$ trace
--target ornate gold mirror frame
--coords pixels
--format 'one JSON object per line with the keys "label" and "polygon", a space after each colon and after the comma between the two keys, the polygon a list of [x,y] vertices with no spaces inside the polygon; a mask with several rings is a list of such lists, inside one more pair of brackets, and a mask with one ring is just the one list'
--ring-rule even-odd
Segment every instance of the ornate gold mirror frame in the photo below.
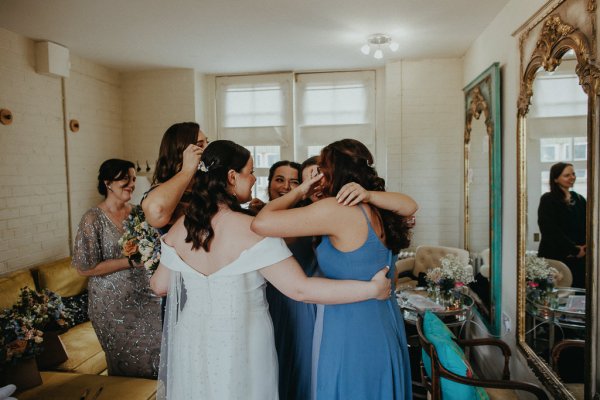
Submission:
{"label": "ornate gold mirror frame", "polygon": [[556,0],[550,2],[518,32],[520,56],[520,93],[518,102],[517,151],[518,226],[517,245],[518,276],[517,281],[517,340],[519,348],[536,374],[554,396],[561,399],[576,399],[546,362],[541,359],[525,341],[526,278],[525,263],[527,220],[526,118],[533,93],[534,78],[540,68],[552,72],[561,62],[562,57],[570,50],[574,51],[577,63],[576,72],[581,86],[588,98],[587,129],[587,160],[588,182],[587,203],[586,310],[585,377],[585,399],[591,399],[597,388],[596,376],[598,320],[597,280],[598,240],[598,171],[598,104],[597,97],[599,92],[600,72],[596,64],[596,0]]}

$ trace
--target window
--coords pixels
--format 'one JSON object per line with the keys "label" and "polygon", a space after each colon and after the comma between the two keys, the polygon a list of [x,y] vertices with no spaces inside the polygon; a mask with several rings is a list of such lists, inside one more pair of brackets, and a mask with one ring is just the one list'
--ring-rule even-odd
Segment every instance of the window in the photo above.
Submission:
{"label": "window", "polygon": [[309,157],[319,154],[323,147],[333,141],[345,138],[360,139],[375,155],[375,71],[358,71],[354,72],[287,74],[277,74],[246,76],[216,77],[217,138],[232,140],[248,148],[253,156],[257,183],[254,188],[256,197],[266,200],[268,168],[275,162],[284,159],[302,162]]}
{"label": "window", "polygon": [[375,138],[375,71],[360,71],[356,72],[318,73],[296,74],[296,102],[295,151],[296,159],[302,161],[311,156],[317,154],[321,148],[333,141],[348,138],[352,138],[362,141],[375,154],[374,150]]}
{"label": "window", "polygon": [[273,74],[271,75],[224,77],[216,77],[217,117],[217,136],[221,139],[228,139],[245,146],[252,154],[254,161],[254,168],[257,182],[254,188],[254,196],[266,201],[267,197],[266,187],[269,167],[275,162],[281,159],[293,159],[293,134],[291,98],[292,84],[292,74]]}
{"label": "window", "polygon": [[279,146],[245,146],[250,152],[254,161],[255,176],[257,177],[257,181],[253,188],[254,196],[264,201],[268,201],[268,194],[267,190],[268,184],[268,173],[270,166],[281,159],[280,148]]}
{"label": "window", "polygon": [[587,139],[584,137],[575,137],[577,138],[573,138],[574,143],[573,146],[573,160],[576,161],[583,161],[587,160]]}

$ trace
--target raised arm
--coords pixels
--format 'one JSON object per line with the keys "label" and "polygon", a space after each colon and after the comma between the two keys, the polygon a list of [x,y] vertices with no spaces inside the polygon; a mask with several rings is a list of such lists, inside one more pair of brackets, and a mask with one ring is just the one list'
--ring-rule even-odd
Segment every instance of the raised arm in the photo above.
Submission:
{"label": "raised arm", "polygon": [[326,235],[336,236],[340,232],[347,228],[348,219],[340,218],[340,213],[344,213],[345,207],[340,206],[334,198],[330,198],[322,200],[305,207],[297,208],[291,208],[296,204],[310,195],[310,190],[314,183],[319,182],[320,175],[306,181],[283,196],[273,200],[266,204],[254,219],[251,226],[252,230],[262,236],[281,237],[296,237]]}
{"label": "raised arm", "polygon": [[142,208],[145,214],[147,222],[155,228],[160,228],[166,225],[170,222],[174,212],[184,193],[190,184],[194,176],[197,171],[202,149],[194,144],[190,144],[183,153],[183,161],[182,169],[170,179],[150,191],[142,203]]}
{"label": "raised arm", "polygon": [[401,193],[395,192],[370,191],[365,189],[357,183],[348,183],[341,188],[336,197],[339,203],[344,205],[353,206],[361,202],[368,203],[378,208],[388,210],[402,216],[411,216],[418,210],[418,206],[415,200],[409,196]]}
{"label": "raised arm", "polygon": [[309,303],[330,304],[340,304],[357,302],[372,299],[384,300],[390,297],[391,290],[391,281],[385,277],[390,268],[385,267],[372,277],[371,281],[339,280],[333,280],[315,277],[308,278],[292,256],[275,264],[260,270],[261,274],[280,291],[287,296],[295,300]]}

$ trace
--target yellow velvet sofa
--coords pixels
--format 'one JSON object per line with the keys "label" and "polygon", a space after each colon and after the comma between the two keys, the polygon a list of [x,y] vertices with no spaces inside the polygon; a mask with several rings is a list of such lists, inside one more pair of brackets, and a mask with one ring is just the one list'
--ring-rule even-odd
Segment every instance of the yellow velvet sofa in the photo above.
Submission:
{"label": "yellow velvet sofa", "polygon": [[[96,399],[135,399],[146,400],[155,398],[157,381],[148,379],[105,376],[107,366],[105,356],[91,323],[87,321],[71,328],[60,336],[68,358],[64,363],[51,367],[52,371],[41,372],[43,384],[19,393],[17,397],[22,400],[29,399],[41,400],[86,398],[84,392],[89,391],[89,399],[102,386],[101,394]],[[71,297],[82,293],[87,287],[87,277],[80,276],[71,265],[71,258],[65,258],[60,260],[16,272],[0,277],[0,309],[9,308],[16,302],[21,288],[26,287],[38,290],[48,289],[64,297]]]}
{"label": "yellow velvet sofa", "polygon": [[[70,257],[29,269],[18,271],[0,278],[0,309],[11,307],[17,300],[21,288],[26,287],[37,290],[48,289],[64,297],[70,297],[82,293],[87,287],[87,278],[80,275],[70,265]],[[87,321],[72,328],[60,336],[68,357],[67,361],[51,369],[66,372],[73,372],[87,374],[100,374],[107,368],[105,356],[91,323]]]}

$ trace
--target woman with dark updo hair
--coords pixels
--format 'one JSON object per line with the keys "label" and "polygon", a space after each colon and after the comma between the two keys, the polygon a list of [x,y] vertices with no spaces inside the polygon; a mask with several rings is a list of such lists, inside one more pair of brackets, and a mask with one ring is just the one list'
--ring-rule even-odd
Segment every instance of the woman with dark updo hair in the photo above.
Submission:
{"label": "woman with dark updo hair", "polygon": [[160,351],[161,333],[160,300],[150,292],[148,275],[143,265],[136,265],[122,255],[122,249],[118,242],[124,232],[123,223],[128,217],[132,207],[129,202],[135,188],[136,174],[133,162],[117,159],[111,159],[102,163],[98,177],[98,192],[105,197],[101,203],[87,211],[83,216],[79,225],[74,245],[72,264],[81,275],[88,276],[89,316],[106,357],[109,375],[153,378],[157,377]]}
{"label": "woman with dark updo hair", "polygon": [[219,140],[211,143],[203,153],[193,188],[191,202],[185,213],[162,239],[161,263],[151,279],[152,289],[158,294],[169,292],[157,399],[224,399],[273,400],[278,399],[277,366],[272,327],[264,292],[266,279],[286,295],[296,300],[332,304],[389,298],[391,283],[384,276],[387,271],[384,264],[364,281],[331,280],[307,277],[293,257],[282,239],[261,237],[250,230],[253,217],[239,205],[250,201],[255,180],[253,173],[253,161],[248,150],[228,140]]}
{"label": "woman with dark updo hair", "polygon": [[[322,149],[319,163],[320,173],[283,196],[268,203],[259,213],[252,224],[252,229],[261,235],[286,237],[323,236],[316,250],[319,267],[324,276],[331,279],[367,279],[383,264],[393,266],[389,276],[394,275],[392,254],[409,245],[409,231],[405,217],[414,214],[418,205],[408,196],[395,193],[396,203],[391,208],[385,190],[385,183],[373,167],[373,158],[364,144],[352,139],[345,139],[333,143]],[[324,311],[321,342],[314,345],[313,350],[318,356],[316,367],[316,382],[312,382],[316,399],[351,399],[372,400],[411,399],[411,373],[403,319],[395,299],[381,301],[371,300],[349,304],[325,305]],[[309,196],[318,184],[324,199],[305,207],[289,208]]]}
{"label": "woman with dark updo hair", "polygon": [[558,260],[566,264],[571,271],[573,278],[572,287],[585,288],[586,264],[585,260],[586,252],[586,201],[584,197],[572,190],[576,180],[575,172],[572,164],[560,162],[553,165],[550,170],[549,179],[550,191],[542,195],[538,209],[538,223],[541,234],[541,238],[538,251],[538,256],[546,258]]}

